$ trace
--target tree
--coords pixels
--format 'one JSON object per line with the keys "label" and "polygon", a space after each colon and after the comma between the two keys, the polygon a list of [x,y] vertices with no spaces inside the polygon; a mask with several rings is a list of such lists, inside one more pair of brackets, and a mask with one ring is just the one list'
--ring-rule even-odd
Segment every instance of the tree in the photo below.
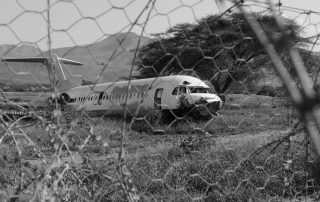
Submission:
{"label": "tree", "polygon": [[[269,60],[263,48],[241,13],[232,13],[221,17],[217,15],[209,16],[194,24],[179,24],[167,30],[166,32],[154,35],[156,39],[140,49],[136,63],[140,72],[140,77],[152,77],[165,75],[180,74],[198,75],[201,79],[210,81],[213,85],[218,93],[224,93],[234,81],[240,81],[246,79],[252,70],[265,62]],[[299,32],[300,28],[294,21],[288,19],[284,19],[284,28],[278,27],[273,16],[254,13],[257,19],[270,38],[271,41],[275,42],[277,51],[283,53],[284,42],[283,37],[285,32],[285,42],[290,41],[296,46],[301,48],[310,41],[301,37]]]}

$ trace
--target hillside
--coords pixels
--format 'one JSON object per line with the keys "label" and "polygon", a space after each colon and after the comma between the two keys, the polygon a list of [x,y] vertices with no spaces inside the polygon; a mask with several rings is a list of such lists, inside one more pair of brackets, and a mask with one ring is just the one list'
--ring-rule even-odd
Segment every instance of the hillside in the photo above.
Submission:
{"label": "hillside", "polygon": [[14,45],[0,45],[0,56],[13,57],[18,57],[31,56],[35,56],[41,53],[40,52],[35,46],[34,46],[25,44],[20,46]]}
{"label": "hillside", "polygon": [[[68,66],[66,72],[78,75],[82,75],[84,80],[94,81],[97,77],[98,72],[100,72],[104,65],[110,63],[109,67],[102,73],[102,78],[100,82],[109,82],[114,81],[122,77],[128,76],[131,66],[131,62],[134,56],[134,52],[139,40],[139,36],[134,33],[118,33],[98,42],[84,46],[67,47],[65,48],[54,49],[51,51],[59,56],[82,62],[85,65],[78,67]],[[13,84],[48,83],[48,78],[46,68],[37,64],[5,63],[0,62],[0,83]],[[0,58],[25,57],[30,57],[43,56],[49,54],[46,52],[41,53],[41,51],[33,46],[29,45],[16,46],[12,45],[0,45]],[[141,38],[140,46],[144,45],[150,41],[150,39],[146,37]]]}
{"label": "hillside", "polygon": [[[110,82],[125,78],[129,75],[132,60],[134,56],[134,52],[140,37],[134,33],[118,33],[98,42],[84,46],[79,46],[54,49],[51,51],[61,57],[83,62],[84,66],[70,66],[66,67],[65,71],[70,77],[70,74],[81,75],[85,81],[95,81],[97,77],[98,72],[100,72],[104,65],[109,64],[108,68],[102,73],[102,79],[98,82]],[[48,84],[49,82],[46,68],[38,64],[26,63],[6,63],[0,62],[0,87],[9,91],[13,89],[7,86],[15,86],[14,89],[30,88],[38,84]],[[271,64],[263,63],[260,65],[251,64],[252,67],[256,66],[255,72],[248,77],[244,82],[234,82],[226,93],[240,93],[244,92],[251,93],[258,93],[267,86],[274,88],[282,88],[282,83],[279,79]],[[0,58],[29,57],[45,56],[49,52],[42,52],[37,48],[31,45],[23,45],[19,46],[11,45],[0,45]],[[142,36],[140,47],[148,43],[152,40]],[[319,53],[314,53],[318,59]],[[134,71],[135,76],[138,73]]]}

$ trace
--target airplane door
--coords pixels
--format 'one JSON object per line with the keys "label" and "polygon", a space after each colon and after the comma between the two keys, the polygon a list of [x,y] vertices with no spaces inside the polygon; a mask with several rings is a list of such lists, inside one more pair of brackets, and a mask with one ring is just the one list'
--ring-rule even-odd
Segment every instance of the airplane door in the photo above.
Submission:
{"label": "airplane door", "polygon": [[99,92],[101,93],[95,93],[94,95],[94,99],[93,104],[96,105],[101,105],[102,103],[103,92]]}
{"label": "airplane door", "polygon": [[156,110],[161,110],[161,100],[163,92],[163,88],[158,88],[160,89],[156,89],[154,99],[154,106]]}

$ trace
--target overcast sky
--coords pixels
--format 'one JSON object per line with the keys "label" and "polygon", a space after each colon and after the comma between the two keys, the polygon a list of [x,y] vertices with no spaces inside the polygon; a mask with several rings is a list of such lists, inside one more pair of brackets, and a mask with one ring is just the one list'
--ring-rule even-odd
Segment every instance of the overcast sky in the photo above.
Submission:
{"label": "overcast sky", "polygon": [[[143,12],[138,22],[143,25],[151,6],[143,11],[149,0],[68,0],[62,1],[50,0],[52,43],[52,47],[65,47],[77,45],[89,44],[100,40],[111,34],[128,31],[133,23],[138,17],[140,13]],[[47,0],[0,0],[0,44],[18,44],[21,42],[35,43],[43,50],[48,49],[47,40]],[[148,36],[153,33],[162,32],[175,24],[187,22],[191,23],[208,15],[213,14],[217,14],[232,5],[230,3],[226,4],[224,8],[219,8],[215,0],[158,0],[152,10],[144,35]],[[287,17],[296,19],[296,21],[306,27],[305,31],[307,35],[312,35],[318,32],[320,20],[319,14],[313,12],[320,12],[320,0],[281,0],[283,8],[283,15]],[[142,26],[137,25],[133,27],[132,31],[141,34]],[[251,6],[252,10],[257,10],[262,7],[258,6]],[[310,14],[302,10],[310,10]],[[300,11],[296,9],[303,9]]]}

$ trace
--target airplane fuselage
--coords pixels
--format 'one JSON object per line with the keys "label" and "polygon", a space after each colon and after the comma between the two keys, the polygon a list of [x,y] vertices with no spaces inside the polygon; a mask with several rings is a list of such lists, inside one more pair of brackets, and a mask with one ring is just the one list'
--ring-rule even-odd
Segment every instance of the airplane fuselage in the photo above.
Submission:
{"label": "airplane fuselage", "polygon": [[22,62],[41,63],[47,65],[48,74],[52,86],[59,91],[59,97],[51,99],[60,101],[62,103],[70,106],[76,110],[84,110],[90,112],[102,112],[107,115],[110,114],[121,115],[126,111],[129,116],[143,116],[151,113],[165,110],[173,112],[178,112],[183,115],[185,113],[195,108],[199,110],[201,115],[211,115],[221,108],[222,103],[220,98],[215,94],[206,83],[194,77],[183,75],[166,76],[154,78],[132,80],[128,81],[121,81],[110,83],[105,83],[93,85],[79,86],[79,78],[75,77],[67,78],[63,68],[63,64],[78,66],[83,63],[63,58],[61,58],[54,54],[51,58],[45,57],[19,58],[12,58],[2,59],[3,62]]}
{"label": "airplane fuselage", "polygon": [[95,111],[101,111],[105,114],[116,114],[121,115],[126,109],[129,116],[141,116],[152,113],[158,110],[178,110],[182,108],[186,108],[201,105],[213,113],[220,109],[221,105],[221,101],[219,97],[211,91],[211,90],[207,84],[199,79],[189,76],[177,75],[175,76],[169,76],[145,79],[140,79],[128,81],[122,81],[111,83],[107,83],[75,87],[62,92],[61,95],[67,100],[67,104],[71,106],[76,110]]}

